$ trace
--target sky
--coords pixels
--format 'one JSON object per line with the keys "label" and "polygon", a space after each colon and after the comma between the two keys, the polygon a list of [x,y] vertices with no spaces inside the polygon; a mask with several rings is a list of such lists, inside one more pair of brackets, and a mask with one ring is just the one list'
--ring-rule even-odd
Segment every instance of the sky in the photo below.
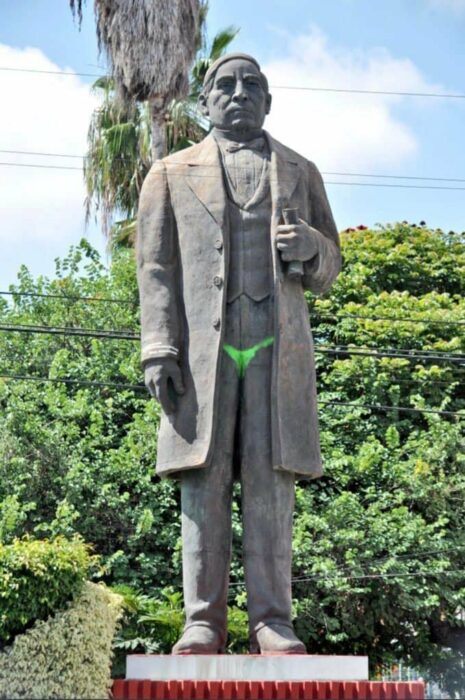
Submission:
{"label": "sky", "polygon": [[[316,163],[323,174],[336,222],[340,230],[362,224],[370,226],[405,220],[447,230],[465,231],[465,99],[364,93],[355,91],[465,95],[465,0],[232,0],[210,0],[208,36],[230,25],[241,29],[231,48],[255,55],[268,77],[273,97],[272,109],[265,126],[273,136]],[[97,220],[85,225],[84,206],[85,195],[80,158],[85,152],[89,120],[99,101],[91,89],[95,76],[104,72],[104,59],[98,55],[92,1],[88,0],[81,31],[73,20],[66,0],[0,0],[0,70],[0,83],[2,102],[0,117],[0,291],[14,282],[20,266],[24,263],[34,275],[53,275],[54,261],[85,235],[107,260],[105,240]],[[64,154],[68,157],[9,153],[5,151]],[[63,71],[72,75],[27,72],[32,71]]]}

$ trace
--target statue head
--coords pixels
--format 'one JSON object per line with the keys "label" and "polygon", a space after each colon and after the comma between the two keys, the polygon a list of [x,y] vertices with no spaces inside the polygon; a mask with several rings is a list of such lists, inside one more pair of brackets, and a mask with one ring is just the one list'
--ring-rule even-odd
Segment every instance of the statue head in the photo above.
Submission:
{"label": "statue head", "polygon": [[258,62],[250,55],[239,53],[231,53],[223,56],[213,63],[205,75],[202,93],[199,98],[199,105],[203,115],[207,117],[214,128],[242,139],[252,138],[261,131],[266,115],[270,112],[271,100],[267,79],[260,69]]}

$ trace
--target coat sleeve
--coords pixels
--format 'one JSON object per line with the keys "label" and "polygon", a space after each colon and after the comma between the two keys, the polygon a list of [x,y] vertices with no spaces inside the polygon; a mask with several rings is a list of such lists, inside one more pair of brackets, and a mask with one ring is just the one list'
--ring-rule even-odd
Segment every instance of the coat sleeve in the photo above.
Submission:
{"label": "coat sleeve", "polygon": [[175,219],[171,203],[166,171],[163,162],[157,161],[152,167],[145,180],[141,192],[139,203],[136,244],[137,272],[141,310],[141,358],[142,364],[151,359],[179,356],[181,344],[180,301],[180,270]]}
{"label": "coat sleeve", "polygon": [[339,236],[326,194],[321,174],[313,163],[309,163],[309,186],[311,219],[310,224],[318,233],[318,254],[309,261],[304,263],[303,286],[316,294],[322,294],[329,289],[339,273],[341,268],[341,260]]}

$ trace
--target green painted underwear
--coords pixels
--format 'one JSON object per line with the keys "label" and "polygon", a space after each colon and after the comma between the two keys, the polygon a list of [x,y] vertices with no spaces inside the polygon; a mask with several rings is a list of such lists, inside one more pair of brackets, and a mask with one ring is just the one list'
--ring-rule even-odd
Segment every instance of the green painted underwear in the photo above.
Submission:
{"label": "green painted underwear", "polygon": [[259,350],[272,345],[274,341],[274,337],[270,336],[250,348],[242,350],[237,349],[230,345],[225,343],[222,347],[228,355],[235,363],[239,378],[243,379],[248,366]]}

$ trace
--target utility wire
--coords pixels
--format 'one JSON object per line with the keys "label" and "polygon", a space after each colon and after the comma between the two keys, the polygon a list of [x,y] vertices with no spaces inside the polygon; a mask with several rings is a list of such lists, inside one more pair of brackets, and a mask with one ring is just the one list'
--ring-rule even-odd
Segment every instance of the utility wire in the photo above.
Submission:
{"label": "utility wire", "polygon": [[[361,347],[339,346],[331,346],[316,343],[315,352],[326,354],[334,354],[357,355],[372,357],[392,357],[410,360],[432,360],[465,363],[465,354],[439,352],[434,350],[408,349],[393,350],[382,348],[368,347],[366,351]],[[106,339],[140,341],[140,334],[127,330],[91,329],[67,326],[61,327],[55,327],[43,325],[15,324],[0,324],[0,332],[10,332],[60,335]],[[410,352],[416,354],[406,354]]]}
{"label": "utility wire", "polygon": [[[375,187],[394,188],[400,188],[428,190],[465,191],[465,187],[436,186],[424,185],[391,184],[383,183],[353,182],[331,181],[324,181],[326,185],[347,186]],[[82,168],[71,166],[67,166],[43,164],[22,163],[0,162],[0,166],[45,169],[76,171],[82,171]],[[197,178],[209,178],[216,179],[215,175],[197,175]],[[180,174],[171,174],[177,176],[183,176]]]}
{"label": "utility wire", "polygon": [[0,324],[0,332],[34,333],[39,334],[61,335],[83,337],[87,337],[105,339],[128,340],[135,341],[140,340],[140,336],[130,331],[114,331],[103,329],[89,329],[74,327],[56,327],[22,324]]}
{"label": "utility wire", "polygon": [[[312,580],[319,579],[333,578],[337,576],[343,576],[347,578],[389,578],[399,576],[420,576],[425,575],[425,572],[413,572],[383,573],[351,574],[349,566],[339,566],[330,572],[292,577],[292,583],[300,583]],[[440,554],[463,550],[465,546],[459,546],[442,550],[432,550],[428,552],[422,552],[417,554],[393,555],[377,559],[368,560],[362,565],[372,567],[381,564],[392,559],[406,561],[416,560],[425,556],[435,555]],[[465,573],[460,570],[448,570],[444,572],[428,572],[428,575],[441,575],[444,573]],[[229,588],[244,587],[246,582],[235,582],[229,584]]]}
{"label": "utility wire", "polygon": [[[93,386],[103,388],[107,387],[120,388],[137,391],[147,391],[144,385],[140,384],[98,382],[65,378],[50,378],[38,377],[30,375],[16,374],[1,372],[0,378],[22,381],[32,381],[48,383],[61,383],[73,385]],[[460,417],[465,418],[465,408],[464,413],[453,411],[445,411],[434,409],[425,409],[397,406],[393,406],[344,402],[335,402],[318,400],[318,403],[323,405],[351,407],[354,408],[367,408],[372,410],[389,411],[403,411],[421,413],[427,413],[448,416]]]}
{"label": "utility wire", "polygon": [[[433,93],[400,91],[388,91],[359,89],[339,88],[331,88],[307,86],[298,86],[270,85],[270,88],[275,89],[302,91],[315,91],[341,93],[368,94],[383,95],[421,97],[444,98],[465,99],[465,94],[443,93]],[[110,76],[103,74],[96,74],[83,72],[65,71],[60,71],[19,68],[3,66],[0,71],[7,71],[25,73],[78,76],[100,78],[107,78]]]}
{"label": "utility wire", "polygon": [[[465,183],[465,178],[428,177],[421,176],[382,174],[349,172],[339,171],[321,171],[321,175],[333,176],[356,177],[364,177],[390,179],[396,179],[444,182],[454,182]],[[64,154],[63,153],[2,149],[0,149],[0,153],[20,155],[30,155],[44,157],[52,157],[67,158],[83,160],[87,160],[91,157],[87,155]],[[129,161],[133,159],[123,156],[116,156],[115,160]],[[238,169],[246,169],[239,167]]]}
{"label": "utility wire", "polygon": [[0,295],[5,296],[31,297],[59,299],[67,301],[76,301],[112,303],[127,305],[138,305],[139,302],[132,300],[106,297],[84,296],[80,296],[52,293],[20,292],[4,291],[0,291]]}
{"label": "utility wire", "polygon": [[[465,320],[452,320],[404,317],[377,316],[373,316],[353,314],[330,314],[312,309],[309,315],[319,320],[332,320],[351,319],[376,321],[403,322],[427,324],[460,325],[465,325]],[[0,290],[0,296],[27,297],[49,298],[75,301],[113,303],[138,306],[139,302],[130,299],[105,297],[85,296],[46,293],[11,291]]]}
{"label": "utility wire", "polygon": [[[403,578],[432,577],[444,576],[443,577],[460,575],[465,577],[465,570],[447,570],[435,572],[427,571],[410,572],[406,573],[370,574],[357,575],[355,574],[341,574],[333,573],[313,575],[306,578],[297,579],[291,578],[291,583],[299,583],[322,580],[333,580],[336,576],[341,576],[346,579],[351,580],[361,580]],[[238,587],[245,587],[245,582],[238,582],[229,584],[230,589]],[[230,592],[229,597],[232,597]]]}

